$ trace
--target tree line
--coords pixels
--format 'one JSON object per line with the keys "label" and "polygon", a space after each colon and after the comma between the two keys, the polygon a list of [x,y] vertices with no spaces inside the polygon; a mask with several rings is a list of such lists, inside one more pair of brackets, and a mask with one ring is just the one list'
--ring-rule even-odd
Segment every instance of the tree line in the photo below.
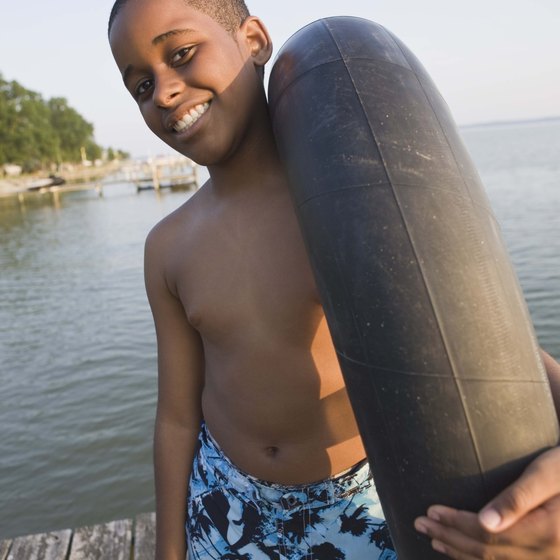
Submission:
{"label": "tree line", "polygon": [[[105,150],[94,141],[94,126],[83,118],[76,110],[69,106],[67,100],[61,96],[45,100],[39,93],[27,89],[15,81],[6,81],[0,73],[0,165],[13,164],[21,166],[24,172],[30,172],[42,169],[50,169],[63,163],[81,162],[85,154],[86,159],[93,161],[101,158]],[[125,152],[110,148],[105,153],[106,159],[123,158],[129,157]]]}

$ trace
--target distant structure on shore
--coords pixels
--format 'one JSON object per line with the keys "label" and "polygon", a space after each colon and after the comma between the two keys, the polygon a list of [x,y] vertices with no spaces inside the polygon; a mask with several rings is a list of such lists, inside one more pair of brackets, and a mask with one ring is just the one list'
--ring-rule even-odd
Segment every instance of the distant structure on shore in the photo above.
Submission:
{"label": "distant structure on shore", "polygon": [[114,184],[131,183],[136,187],[137,192],[148,190],[175,189],[198,189],[198,166],[191,160],[183,156],[175,155],[133,160],[115,160],[102,164],[87,166],[78,165],[72,166],[65,166],[59,175],[39,176],[11,176],[0,180],[0,197],[17,196],[23,201],[23,197],[32,194],[57,194],[81,190],[94,190],[102,197],[104,188]]}
{"label": "distant structure on shore", "polygon": [[549,122],[552,123],[560,121],[560,116],[553,116],[549,117],[546,117],[530,119],[512,120],[504,120],[488,121],[477,123],[464,124],[459,126],[460,129],[475,128],[491,127],[500,126],[512,126],[521,125],[540,124]]}

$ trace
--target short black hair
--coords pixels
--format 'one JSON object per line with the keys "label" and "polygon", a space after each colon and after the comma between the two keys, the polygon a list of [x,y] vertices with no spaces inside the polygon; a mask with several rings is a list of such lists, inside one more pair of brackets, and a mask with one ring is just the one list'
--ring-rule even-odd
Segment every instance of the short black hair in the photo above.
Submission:
{"label": "short black hair", "polygon": [[[230,33],[234,34],[245,19],[251,15],[244,0],[184,0],[186,4],[210,16]],[[121,9],[129,0],[116,0],[112,8],[109,19],[108,29],[109,34],[115,19]]]}

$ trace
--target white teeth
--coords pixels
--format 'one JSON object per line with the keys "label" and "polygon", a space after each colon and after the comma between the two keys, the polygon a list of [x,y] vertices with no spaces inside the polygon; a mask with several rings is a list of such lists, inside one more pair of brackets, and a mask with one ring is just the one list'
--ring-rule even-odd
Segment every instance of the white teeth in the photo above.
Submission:
{"label": "white teeth", "polygon": [[181,119],[174,124],[173,128],[176,132],[180,132],[185,130],[189,128],[206,112],[209,107],[209,102],[205,102],[207,103],[197,105],[193,108]]}

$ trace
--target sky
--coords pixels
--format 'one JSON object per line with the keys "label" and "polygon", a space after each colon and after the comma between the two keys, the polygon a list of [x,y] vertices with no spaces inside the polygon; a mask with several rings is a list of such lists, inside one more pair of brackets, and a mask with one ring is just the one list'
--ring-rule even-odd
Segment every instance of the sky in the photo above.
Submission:
{"label": "sky", "polygon": [[[248,8],[266,23],[277,50],[290,35],[311,21],[333,15],[353,15],[376,21],[397,35],[420,59],[436,83],[460,126],[493,121],[533,119],[560,115],[560,0],[380,0],[247,0]],[[62,97],[95,127],[95,137],[99,144],[125,150],[138,157],[170,153],[169,149],[146,128],[135,104],[123,85],[110,51],[106,35],[107,19],[114,0],[0,0],[0,72],[5,79],[17,81],[27,88],[41,93],[45,98]]]}

